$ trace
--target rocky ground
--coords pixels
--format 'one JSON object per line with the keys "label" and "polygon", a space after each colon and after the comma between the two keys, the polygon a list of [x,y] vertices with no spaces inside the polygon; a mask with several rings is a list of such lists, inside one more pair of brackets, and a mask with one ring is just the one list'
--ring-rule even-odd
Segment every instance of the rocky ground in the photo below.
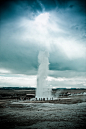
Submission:
{"label": "rocky ground", "polygon": [[[77,101],[78,102],[67,103],[65,99],[64,98],[64,103],[29,103],[26,101],[20,101],[16,102],[13,100],[1,100],[0,103],[0,129],[6,128],[9,129],[84,129],[86,125],[86,103],[85,101],[81,102]],[[75,101],[75,98],[74,99]]]}

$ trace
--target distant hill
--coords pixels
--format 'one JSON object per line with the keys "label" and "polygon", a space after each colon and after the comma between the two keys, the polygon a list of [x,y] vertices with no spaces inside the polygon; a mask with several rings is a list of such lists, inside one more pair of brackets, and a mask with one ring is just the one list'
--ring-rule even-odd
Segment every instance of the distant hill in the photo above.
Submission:
{"label": "distant hill", "polygon": [[[0,87],[0,90],[36,90],[36,88],[34,87]],[[53,91],[58,90],[84,90],[86,88],[52,88]]]}
{"label": "distant hill", "polygon": [[29,87],[1,87],[0,90],[35,90],[37,88]]}
{"label": "distant hill", "polygon": [[86,88],[53,88],[55,89],[52,88],[53,91],[58,90],[85,90]]}

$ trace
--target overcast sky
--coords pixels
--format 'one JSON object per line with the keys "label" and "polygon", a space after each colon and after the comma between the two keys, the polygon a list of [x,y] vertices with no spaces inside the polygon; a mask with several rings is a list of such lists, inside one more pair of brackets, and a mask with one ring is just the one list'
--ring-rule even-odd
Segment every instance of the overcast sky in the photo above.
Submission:
{"label": "overcast sky", "polygon": [[40,51],[45,51],[46,49],[49,53],[49,71],[47,79],[48,83],[49,86],[54,87],[81,87],[86,88],[86,4],[85,0],[1,0],[0,3],[0,87],[7,86],[30,86],[36,87],[37,83],[37,73],[39,64],[38,63],[38,55]]}

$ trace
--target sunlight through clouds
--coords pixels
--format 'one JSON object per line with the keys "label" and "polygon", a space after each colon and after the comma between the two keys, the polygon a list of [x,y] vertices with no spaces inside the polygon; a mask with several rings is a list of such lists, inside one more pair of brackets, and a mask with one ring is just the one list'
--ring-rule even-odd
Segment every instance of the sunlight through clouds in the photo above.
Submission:
{"label": "sunlight through clouds", "polygon": [[26,1],[17,0],[15,3],[15,0],[13,0],[5,3],[3,1],[1,5],[0,4],[1,14],[1,25],[0,29],[1,33],[0,38],[0,77],[1,81],[0,82],[0,86],[14,86],[12,85],[19,86],[35,86],[36,88],[36,78],[39,64],[38,61],[38,55],[40,51],[42,51],[47,50],[49,54],[49,72],[47,80],[49,86],[52,85],[52,87],[86,87],[86,79],[85,81],[86,75],[86,27],[85,23],[86,17],[86,11],[85,13],[86,8],[84,2],[84,0],[80,1],[65,0],[67,1],[61,0],[61,3],[59,0],[51,1],[53,0],[48,1],[40,0],[35,1],[31,0],[24,0]]}

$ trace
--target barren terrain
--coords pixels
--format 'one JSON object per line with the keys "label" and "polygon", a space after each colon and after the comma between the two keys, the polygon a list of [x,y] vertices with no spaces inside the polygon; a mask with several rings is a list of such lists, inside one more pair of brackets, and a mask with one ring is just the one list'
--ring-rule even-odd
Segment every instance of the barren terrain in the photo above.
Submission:
{"label": "barren terrain", "polygon": [[[77,129],[81,129],[85,128],[86,124],[86,90],[69,90],[53,91],[52,93],[56,98],[46,100],[46,101],[41,100],[39,101],[38,99],[33,101],[28,99],[26,96],[26,94],[35,94],[35,91],[33,90],[0,90],[0,129],[6,128],[9,129],[58,129],[71,129],[75,128]],[[58,96],[59,93],[62,96]],[[68,96],[67,93],[70,93]],[[57,94],[58,97],[56,97]],[[23,98],[25,98],[27,99],[23,99]]]}
{"label": "barren terrain", "polygon": [[60,101],[57,100],[41,102],[25,100],[25,101],[16,100],[12,99],[0,100],[0,129],[6,128],[9,129],[58,129],[56,128],[61,129],[81,129],[85,128],[86,124],[86,95],[82,96],[75,96],[70,99],[66,98],[60,99]]}

